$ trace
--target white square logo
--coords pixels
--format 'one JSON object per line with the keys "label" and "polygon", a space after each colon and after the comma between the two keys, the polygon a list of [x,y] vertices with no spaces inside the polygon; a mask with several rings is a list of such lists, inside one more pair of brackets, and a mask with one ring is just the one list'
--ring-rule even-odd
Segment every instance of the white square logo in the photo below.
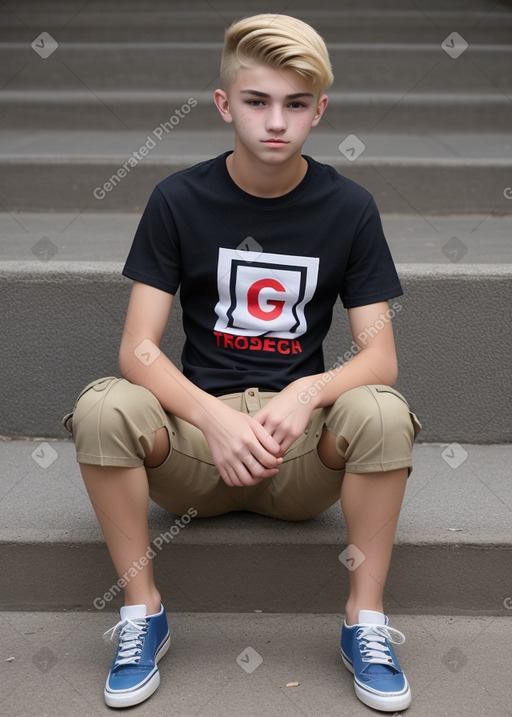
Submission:
{"label": "white square logo", "polygon": [[233,250],[223,248],[219,249],[218,273],[219,301],[215,308],[217,319],[215,331],[242,336],[267,336],[283,338],[295,338],[304,334],[307,328],[304,308],[314,295],[318,277],[319,259],[314,257],[299,257],[258,252]]}

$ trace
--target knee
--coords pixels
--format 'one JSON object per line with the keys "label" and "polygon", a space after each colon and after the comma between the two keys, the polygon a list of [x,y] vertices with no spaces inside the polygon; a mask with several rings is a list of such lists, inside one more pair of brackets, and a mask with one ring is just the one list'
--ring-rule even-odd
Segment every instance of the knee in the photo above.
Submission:
{"label": "knee", "polygon": [[112,452],[116,445],[125,449],[131,454],[135,453],[140,460],[151,448],[146,437],[162,424],[161,418],[162,410],[153,394],[143,387],[131,383],[124,378],[108,377],[99,380],[87,386],[78,397],[72,417],[72,432],[78,454],[80,453],[82,444],[93,445],[100,455],[107,444]]}
{"label": "knee", "polygon": [[383,385],[368,386],[373,400],[373,412],[374,419],[380,422],[386,432],[393,431],[412,431],[412,426],[410,412],[408,404],[404,397],[397,391],[390,387]]}
{"label": "knee", "polygon": [[412,446],[419,426],[406,401],[397,390],[384,385],[369,385],[356,388],[342,395],[333,408],[332,419],[333,429],[336,434],[336,447],[345,459],[347,470],[358,472],[386,471],[401,467],[410,467]]}
{"label": "knee", "polygon": [[353,427],[349,433],[372,432],[376,438],[384,434],[399,433],[404,433],[410,437],[412,444],[415,432],[410,410],[406,400],[399,392],[389,386],[381,385],[369,385],[355,388],[342,395],[337,401],[334,407],[334,416],[340,430],[342,425]]}
{"label": "knee", "polygon": [[136,466],[142,465],[146,457],[152,453],[155,434],[166,422],[165,413],[154,395],[144,387],[133,384],[126,380],[114,377],[108,377],[89,384],[78,397],[72,417],[70,429],[72,433],[79,462],[103,465]]}
{"label": "knee", "polygon": [[131,385],[126,380],[113,377],[106,377],[98,380],[88,385],[79,395],[74,408],[72,419],[72,431],[75,442],[81,434],[95,432],[102,433],[106,425],[111,432],[125,411],[124,401],[125,392],[114,390],[115,386],[121,382]]}

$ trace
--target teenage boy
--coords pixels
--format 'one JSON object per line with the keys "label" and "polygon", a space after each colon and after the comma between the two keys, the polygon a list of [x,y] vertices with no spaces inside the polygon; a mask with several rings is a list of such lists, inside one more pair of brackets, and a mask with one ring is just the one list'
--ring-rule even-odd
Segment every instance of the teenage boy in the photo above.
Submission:
{"label": "teenage boy", "polygon": [[[333,78],[325,43],[313,29],[301,21],[282,15],[258,15],[235,23],[227,30],[221,70],[221,87],[213,95],[222,119],[235,127],[234,150],[168,177],[155,188],[140,222],[123,274],[134,280],[119,355],[121,378],[106,377],[87,386],[66,423],[73,433],[82,475],[119,577],[148,552],[147,497],[177,515],[194,511],[200,518],[243,509],[287,520],[312,519],[341,498],[351,553],[365,559],[349,576],[350,588],[341,640],[342,659],[354,676],[356,694],[366,705],[386,711],[404,710],[411,702],[410,688],[389,643],[403,641],[403,635],[389,626],[383,610],[383,592],[418,423],[403,397],[391,387],[397,378],[397,361],[387,301],[402,293],[373,199],[364,189],[300,152],[311,128],[318,124],[329,102],[325,92]],[[160,679],[157,663],[170,646],[167,619],[154,580],[151,559],[124,584],[125,604],[113,633],[120,641],[103,693],[109,707],[124,707],[140,703],[157,689]],[[338,295],[348,310],[354,350],[353,358],[325,372],[321,348]],[[180,371],[159,349],[179,285],[186,338]]]}

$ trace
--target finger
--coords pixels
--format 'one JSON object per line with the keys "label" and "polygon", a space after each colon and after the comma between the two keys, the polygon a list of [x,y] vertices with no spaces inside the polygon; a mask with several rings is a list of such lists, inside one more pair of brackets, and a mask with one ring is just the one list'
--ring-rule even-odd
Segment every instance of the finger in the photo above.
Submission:
{"label": "finger", "polygon": [[224,468],[226,469],[219,470],[220,475],[225,484],[231,487],[240,487],[241,484],[239,483],[238,478],[235,472],[230,469]]}
{"label": "finger", "polygon": [[259,451],[256,455],[257,459],[266,467],[275,467],[280,461],[281,448],[279,443],[269,432],[264,426],[256,422],[254,426],[254,432],[261,446],[264,450],[263,452]]}
{"label": "finger", "polygon": [[224,472],[225,473],[225,477],[221,475],[226,484],[232,487],[245,487],[254,485],[264,478],[269,471],[262,470],[260,467],[251,455],[252,461],[248,461],[248,463],[252,464],[256,470],[254,476],[248,467],[242,462],[232,466],[227,467]]}
{"label": "finger", "polygon": [[276,467],[272,467],[266,468],[257,457],[251,454],[247,454],[242,460],[244,465],[256,483],[266,478],[272,477],[278,473],[279,469]]}
{"label": "finger", "polygon": [[285,435],[280,441],[281,451],[283,455],[287,452],[290,447],[294,444],[297,439],[296,437],[288,435]]}

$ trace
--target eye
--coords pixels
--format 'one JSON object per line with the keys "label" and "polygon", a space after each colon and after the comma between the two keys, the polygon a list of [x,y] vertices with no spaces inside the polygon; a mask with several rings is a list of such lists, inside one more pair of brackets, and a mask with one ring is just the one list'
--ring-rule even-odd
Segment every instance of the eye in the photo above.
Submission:
{"label": "eye", "polygon": [[307,105],[302,102],[298,101],[294,101],[290,103],[289,106],[292,109],[299,109],[307,107]]}
{"label": "eye", "polygon": [[251,100],[246,100],[245,103],[251,106],[258,107],[264,106],[264,101],[260,99],[249,99]]}

